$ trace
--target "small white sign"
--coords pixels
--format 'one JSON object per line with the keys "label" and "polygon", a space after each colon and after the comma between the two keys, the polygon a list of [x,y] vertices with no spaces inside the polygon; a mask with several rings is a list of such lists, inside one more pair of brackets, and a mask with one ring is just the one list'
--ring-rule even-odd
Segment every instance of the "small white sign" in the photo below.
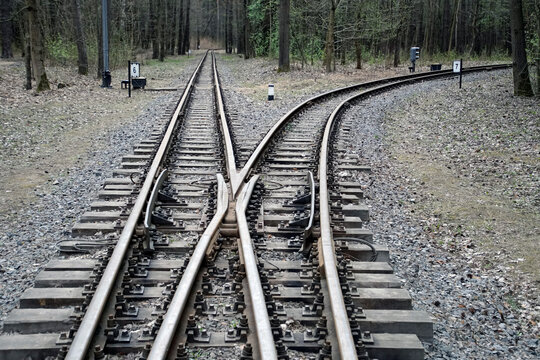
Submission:
{"label": "small white sign", "polygon": [[459,60],[455,60],[453,63],[453,72],[456,73],[460,73],[461,71],[461,61]]}
{"label": "small white sign", "polygon": [[140,64],[138,63],[131,63],[131,77],[136,78],[140,77]]}

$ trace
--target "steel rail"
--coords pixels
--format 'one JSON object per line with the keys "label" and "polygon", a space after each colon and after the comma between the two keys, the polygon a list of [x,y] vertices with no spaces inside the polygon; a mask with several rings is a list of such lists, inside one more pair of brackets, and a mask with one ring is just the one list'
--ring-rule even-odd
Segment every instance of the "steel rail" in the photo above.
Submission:
{"label": "steel rail", "polygon": [[314,180],[313,173],[310,171],[308,171],[308,175],[310,186],[311,195],[310,214],[310,218],[307,226],[305,227],[304,232],[304,236],[305,238],[310,235],[312,230],[315,213],[316,188]]}
{"label": "steel rail", "polygon": [[[273,137],[292,117],[308,106],[313,102],[342,92],[354,90],[386,83],[422,77],[428,75],[436,75],[459,76],[451,70],[440,70],[427,73],[418,73],[399,76],[381,79],[347,86],[342,88],[334,89],[312,97],[299,104],[287,113],[274,124],[267,133],[251,155],[238,175],[237,181],[233,190],[234,195],[245,181],[254,165],[259,160]],[[493,70],[507,68],[512,64],[496,64],[498,65],[478,66],[463,69],[463,73],[487,70]]]}
{"label": "steel rail", "polygon": [[232,142],[225,112],[224,103],[221,90],[221,85],[214,54],[212,52],[212,60],[214,77],[215,83],[214,87],[217,101],[218,111],[222,133],[224,138],[225,143],[226,161],[228,173],[231,185],[232,197],[234,198],[241,182],[237,172],[234,148]]}
{"label": "steel rail", "polygon": [[186,105],[192,90],[194,82],[208,54],[208,51],[203,57],[192,75],[175,110],[162,141],[155,155],[145,180],[112,254],[105,270],[85,313],[84,317],[75,335],[65,359],[70,360],[84,360],[94,337],[97,328],[102,318],[103,313],[119,274],[130,244],[131,240],[156,176],[171,144],[174,132],[179,122],[179,115]]}
{"label": "steel rail", "polygon": [[222,221],[228,209],[229,201],[229,193],[224,179],[221,174],[216,174],[218,181],[218,195],[217,210],[210,223],[198,241],[193,253],[177,287],[173,298],[164,317],[147,359],[150,360],[165,360],[168,354],[182,314],[187,303],[191,295],[191,290],[196,279],[201,266],[205,258],[205,255],[210,243],[219,230]]}
{"label": "steel rail", "polygon": [[327,171],[328,147],[333,116],[336,111],[335,109],[326,125],[321,146],[319,168],[319,208],[321,249],[319,250],[322,254],[325,275],[332,314],[332,318],[334,322],[339,351],[341,359],[358,359],[354,339],[352,334],[338,275],[330,216],[329,195],[327,181]]}
{"label": "steel rail", "polygon": [[168,177],[168,170],[164,169],[160,174],[157,179],[155,183],[146,207],[144,222],[143,222],[146,233],[149,231],[152,225],[152,213],[155,207],[156,200],[158,199],[159,191],[163,183]]}
{"label": "steel rail", "polygon": [[251,237],[250,238],[248,223],[245,214],[252,192],[260,175],[254,175],[240,193],[236,205],[236,214],[242,252],[252,307],[260,355],[257,359],[266,360],[277,360],[277,353],[271,328],[265,298],[260,279],[258,268]]}
{"label": "steel rail", "polygon": [[[399,86],[413,82],[437,78],[447,76],[447,73],[438,72],[426,74],[380,86],[359,93],[352,96],[341,102],[334,110],[328,119],[326,124],[321,146],[319,161],[319,195],[320,231],[321,249],[318,249],[322,254],[325,277],[327,282],[333,321],[335,325],[336,334],[341,359],[357,359],[357,353],[349,322],[349,318],[346,310],[338,274],[333,235],[331,226],[330,209],[330,202],[327,179],[328,169],[328,157],[331,132],[336,119],[345,106],[354,100],[392,89]],[[476,71],[481,70],[477,68],[469,71]]]}
{"label": "steel rail", "polygon": [[308,179],[310,186],[310,197],[311,201],[310,208],[310,215],[308,223],[304,229],[303,236],[303,240],[302,245],[299,252],[303,252],[306,251],[307,240],[310,236],[312,234],[312,230],[315,217],[315,210],[316,192],[316,188],[314,178],[312,171],[308,171]]}

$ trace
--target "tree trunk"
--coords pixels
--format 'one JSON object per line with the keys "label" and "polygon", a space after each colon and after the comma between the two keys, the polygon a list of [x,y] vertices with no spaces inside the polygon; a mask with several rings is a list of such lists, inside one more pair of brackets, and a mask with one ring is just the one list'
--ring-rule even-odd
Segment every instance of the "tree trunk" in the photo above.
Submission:
{"label": "tree trunk", "polygon": [[166,36],[165,32],[167,15],[167,8],[165,0],[158,0],[158,10],[159,14],[158,23],[158,32],[159,54],[159,61],[163,62],[165,57],[166,49]]}
{"label": "tree trunk", "polygon": [[243,8],[245,16],[244,19],[245,32],[244,33],[244,38],[245,50],[246,48],[244,59],[248,59],[255,56],[253,45],[251,41],[251,23],[248,16],[247,12],[248,10],[249,0],[244,0],[244,4]]}
{"label": "tree trunk", "polygon": [[441,46],[439,50],[443,52],[447,51],[449,46],[449,41],[450,27],[451,15],[450,0],[444,0],[443,3],[443,10],[442,27],[441,36],[442,34],[441,42]]}
{"label": "tree trunk", "polygon": [[183,46],[183,53],[189,52],[190,46],[190,0],[186,0],[186,12],[185,21]]}
{"label": "tree trunk", "polygon": [[197,13],[196,20],[196,48],[197,50],[200,49],[200,34],[201,20],[202,22],[201,15],[201,3],[199,2],[197,2],[197,8],[196,15]]}
{"label": "tree trunk", "polygon": [[72,11],[73,23],[75,31],[76,39],[78,54],[78,73],[82,75],[88,75],[88,60],[87,53],[86,42],[81,21],[79,1],[77,0],[72,0]]}
{"label": "tree trunk", "polygon": [[13,5],[12,0],[2,0],[0,3],[0,28],[2,40],[2,51],[1,58],[9,58],[13,57],[12,48],[13,33],[11,15],[12,17],[12,11]]}
{"label": "tree trunk", "polygon": [[158,37],[159,29],[159,25],[158,21],[159,15],[159,8],[157,0],[150,0],[150,6],[151,10],[150,12],[151,20],[150,18],[151,25],[151,29],[150,33],[152,41],[152,59],[159,59],[159,41]]}
{"label": "tree trunk", "polygon": [[290,69],[290,61],[289,57],[290,45],[289,37],[290,17],[290,0],[280,0],[279,28],[279,61],[278,72],[288,72]]}
{"label": "tree trunk", "polygon": [[361,45],[362,47],[361,38],[361,30],[360,26],[361,22],[361,15],[362,11],[361,4],[356,5],[358,6],[356,14],[356,18],[355,39],[355,45],[356,65],[356,69],[362,69],[362,50]]}
{"label": "tree trunk", "polygon": [[362,51],[360,39],[356,39],[355,41],[355,45],[356,63],[356,69],[362,69]]}
{"label": "tree trunk", "polygon": [[183,44],[184,36],[183,38],[184,26],[184,17],[183,4],[183,0],[179,0],[178,5],[179,8],[177,12],[178,12],[178,30],[177,49],[177,53],[178,55],[182,55],[184,54],[183,50],[184,50]]}
{"label": "tree trunk", "polygon": [[237,6],[237,52],[245,55],[246,51],[245,44],[245,19],[246,15],[244,9],[244,1],[240,0]]}
{"label": "tree trunk", "polygon": [[335,16],[335,12],[340,0],[330,0],[331,5],[329,15],[329,19],[326,38],[325,49],[325,54],[323,64],[326,68],[326,72],[332,72],[333,68],[334,52],[334,36]]}
{"label": "tree trunk", "polygon": [[533,93],[529,76],[525,43],[525,37],[523,17],[522,4],[522,0],[510,0],[511,33],[512,37],[512,48],[513,70],[514,91],[514,95],[521,96],[533,96]]}
{"label": "tree trunk", "polygon": [[[170,29],[174,29],[176,18],[176,8],[173,1],[167,1],[169,14],[167,21],[169,30]],[[173,30],[171,31],[167,31],[167,54],[170,55],[174,55],[175,45],[175,33],[177,33]]]}
{"label": "tree trunk", "polygon": [[25,89],[28,90],[32,89],[32,65],[30,37],[28,26],[29,21],[28,19],[28,15],[27,13],[23,15],[24,22],[23,20],[22,23],[26,23],[24,27],[24,43],[23,41],[24,47],[25,66],[26,78]]}
{"label": "tree trunk", "polygon": [[218,0],[216,0],[216,24],[217,22],[216,31],[216,40],[221,46],[221,25],[220,6],[220,1]]}
{"label": "tree trunk", "polygon": [[478,44],[479,42],[477,38],[478,36],[478,28],[477,30],[478,24],[478,20],[480,9],[480,2],[475,2],[473,14],[473,16],[471,28],[472,29],[471,40],[470,53],[474,53],[478,54],[480,51],[477,50]]}
{"label": "tree trunk", "polygon": [[422,36],[422,28],[423,24],[422,20],[424,8],[421,1],[418,1],[416,5],[416,19],[414,36],[413,41],[413,45],[416,46],[420,46],[420,40]]}
{"label": "tree trunk", "polygon": [[226,0],[224,1],[225,9],[225,47],[227,55],[232,53],[232,26],[231,11],[231,7],[232,5],[231,0]]}
{"label": "tree trunk", "polygon": [[40,20],[38,16],[39,12],[37,0],[26,0],[28,15],[28,30],[30,35],[31,51],[34,73],[37,84],[36,88],[38,92],[45,90],[49,90],[50,88],[49,82],[46,73],[44,64],[45,54],[45,48],[44,48],[42,35],[40,27]]}
{"label": "tree trunk", "polygon": [[401,13],[400,1],[398,0],[397,1],[396,8],[396,12],[397,16],[395,16],[396,24],[394,43],[394,55],[393,64],[394,68],[399,66],[400,58],[400,52],[401,40],[400,36],[401,32],[401,17],[403,16]]}

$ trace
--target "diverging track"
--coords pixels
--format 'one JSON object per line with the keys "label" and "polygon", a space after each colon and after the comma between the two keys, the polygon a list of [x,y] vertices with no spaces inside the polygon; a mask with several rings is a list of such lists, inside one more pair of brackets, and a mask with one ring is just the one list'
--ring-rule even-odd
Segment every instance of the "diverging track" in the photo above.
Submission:
{"label": "diverging track", "polygon": [[432,323],[426,312],[412,311],[411,298],[390,269],[386,246],[372,244],[372,234],[362,226],[369,220],[368,210],[362,203],[360,184],[336,179],[338,172],[370,171],[368,166],[347,153],[345,143],[352,140],[347,125],[340,120],[340,113],[352,104],[397,86],[452,75],[444,71],[386,79],[348,87],[316,96],[293,109],[275,124],[239,171],[236,145],[231,137],[214,54],[205,54],[177,103],[169,108],[148,139],[135,147],[133,154],[125,157],[122,165],[106,183],[99,199],[73,229],[73,238],[59,243],[63,252],[88,253],[51,262],[22,297],[19,305],[6,320],[0,342],[0,359],[43,359],[49,355],[62,359],[103,359],[108,356],[144,359],[179,359],[215,357],[241,359],[358,359],[378,358],[423,359],[422,342],[432,339]]}

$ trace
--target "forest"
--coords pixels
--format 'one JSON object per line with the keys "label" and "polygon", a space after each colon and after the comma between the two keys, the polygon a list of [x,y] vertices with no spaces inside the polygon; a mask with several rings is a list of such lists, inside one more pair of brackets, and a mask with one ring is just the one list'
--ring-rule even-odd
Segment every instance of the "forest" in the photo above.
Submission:
{"label": "forest", "polygon": [[[397,66],[407,61],[410,47],[420,46],[421,58],[437,60],[461,57],[468,59],[484,58],[498,60],[511,59],[513,38],[511,27],[512,8],[519,5],[522,16],[517,42],[524,42],[526,54],[521,54],[522,60],[536,65],[531,77],[538,78],[540,59],[540,0],[235,0],[2,0],[0,7],[2,58],[21,56],[26,58],[27,66],[37,74],[39,88],[46,64],[78,66],[80,74],[96,74],[99,78],[103,72],[102,17],[102,4],[107,3],[110,69],[125,66],[126,60],[150,58],[164,60],[167,56],[188,54],[190,49],[219,48],[229,53],[242,54],[244,58],[263,56],[279,58],[279,70],[284,71],[309,65],[319,66],[330,72],[343,65],[352,64],[360,69],[366,61],[383,63],[387,66]],[[31,87],[30,76],[26,87]]]}

